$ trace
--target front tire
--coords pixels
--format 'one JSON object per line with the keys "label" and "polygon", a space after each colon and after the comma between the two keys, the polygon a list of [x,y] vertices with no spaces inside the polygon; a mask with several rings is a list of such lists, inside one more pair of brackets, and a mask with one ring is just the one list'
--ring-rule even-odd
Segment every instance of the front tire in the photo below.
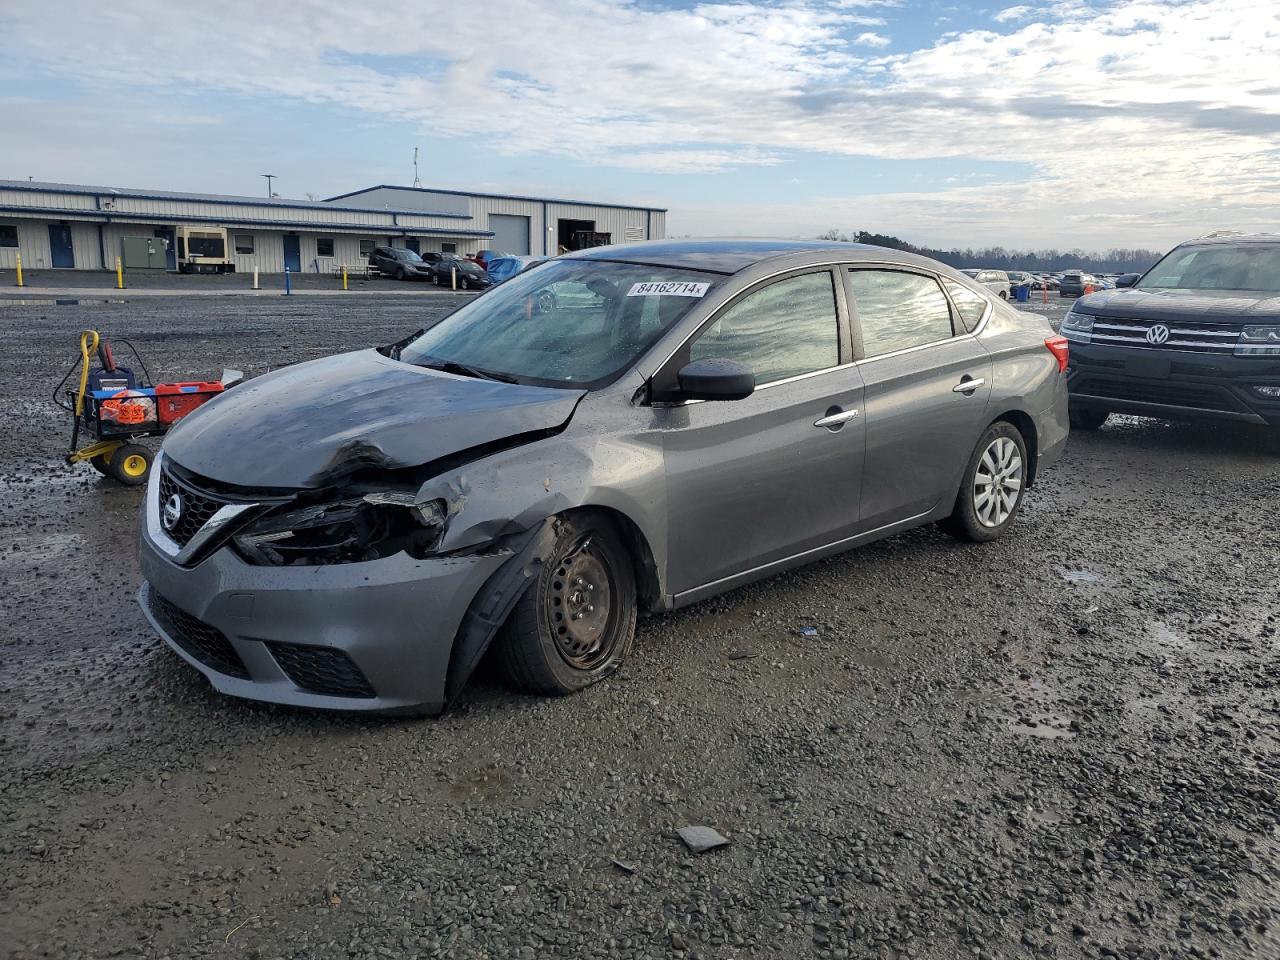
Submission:
{"label": "front tire", "polygon": [[1017,428],[1007,421],[997,421],[986,430],[978,442],[967,465],[953,513],[938,524],[944,531],[958,539],[974,542],[990,542],[1000,537],[1016,519],[1025,492],[1029,462],[1025,440]]}
{"label": "front tire", "polygon": [[532,693],[559,695],[571,693],[602,680],[617,670],[633,644],[637,615],[635,574],[632,559],[615,524],[605,517],[583,514],[558,520],[555,545],[537,577],[520,598],[499,635],[497,653],[502,671],[511,684]]}
{"label": "front tire", "polygon": [[1106,422],[1111,414],[1107,411],[1088,408],[1079,408],[1071,407],[1069,411],[1069,422],[1072,429],[1091,431],[1101,428]]}

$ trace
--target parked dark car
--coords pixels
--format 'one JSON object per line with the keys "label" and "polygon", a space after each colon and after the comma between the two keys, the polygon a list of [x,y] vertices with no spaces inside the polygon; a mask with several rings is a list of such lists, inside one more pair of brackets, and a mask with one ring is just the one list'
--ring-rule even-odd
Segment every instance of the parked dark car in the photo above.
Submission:
{"label": "parked dark car", "polygon": [[[397,343],[282,367],[225,393],[177,423],[158,454],[140,523],[141,608],[173,649],[225,693],[267,701],[346,710],[439,711],[456,696],[493,641],[496,664],[513,684],[534,692],[564,694],[600,681],[618,669],[632,646],[639,612],[677,609],[761,578],[932,522],[964,541],[992,542],[1014,525],[1028,490],[1059,457],[1067,441],[1066,342],[1040,317],[1011,308],[983,286],[932,260],[895,250],[845,243],[682,240],[596,248],[553,260],[517,275]],[[956,561],[942,590],[962,589],[966,562]]]}
{"label": "parked dark car", "polygon": [[419,254],[406,248],[398,248],[386,246],[376,247],[369,258],[369,263],[377,268],[382,276],[387,276],[402,280],[420,279],[427,280],[433,276],[431,265]]}
{"label": "parked dark car", "polygon": [[1097,279],[1090,274],[1079,271],[1066,271],[1062,276],[1059,283],[1059,296],[1064,297],[1078,297],[1083,295],[1086,287],[1097,287]]}
{"label": "parked dark car", "polygon": [[465,259],[453,254],[443,254],[432,266],[432,279],[437,286],[453,286],[455,270],[457,277],[457,285],[459,289],[482,289],[490,286],[491,282],[485,269],[473,260]]}
{"label": "parked dark car", "polygon": [[1070,388],[1072,426],[1095,430],[1114,412],[1169,418],[1211,418],[1280,426],[1280,235],[1262,234],[1206,238],[1181,244],[1135,281],[1133,274],[1119,277],[1119,289],[1092,294],[1075,301],[1060,330],[1071,342]]}

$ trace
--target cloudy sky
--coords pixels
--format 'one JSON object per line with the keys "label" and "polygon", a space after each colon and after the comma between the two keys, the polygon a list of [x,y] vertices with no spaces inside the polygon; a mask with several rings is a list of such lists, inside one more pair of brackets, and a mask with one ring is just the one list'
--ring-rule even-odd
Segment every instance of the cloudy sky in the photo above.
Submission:
{"label": "cloudy sky", "polygon": [[410,0],[353,4],[300,0],[282,4],[223,0],[212,7],[138,0],[60,0],[53,4],[0,4],[6,55],[0,63],[0,177],[246,194],[264,192],[262,173],[274,173],[283,197],[327,196],[375,183],[411,183],[413,147],[421,149],[421,179],[428,186],[569,196],[668,206],[670,234],[811,236],[829,228],[887,231],[930,245],[1163,246],[1217,227],[1276,228],[1280,218],[1280,4],[1274,0],[1110,0],[999,5],[905,0],[799,0],[689,4],[670,0],[510,0],[488,5]]}

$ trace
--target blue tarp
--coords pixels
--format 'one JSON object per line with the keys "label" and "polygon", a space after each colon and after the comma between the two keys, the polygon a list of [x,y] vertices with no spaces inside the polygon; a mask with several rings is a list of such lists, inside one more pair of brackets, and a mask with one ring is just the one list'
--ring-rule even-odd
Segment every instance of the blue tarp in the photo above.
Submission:
{"label": "blue tarp", "polygon": [[508,256],[491,259],[487,269],[488,276],[492,284],[498,284],[521,272],[528,267],[545,261],[551,258],[545,257],[519,256]]}

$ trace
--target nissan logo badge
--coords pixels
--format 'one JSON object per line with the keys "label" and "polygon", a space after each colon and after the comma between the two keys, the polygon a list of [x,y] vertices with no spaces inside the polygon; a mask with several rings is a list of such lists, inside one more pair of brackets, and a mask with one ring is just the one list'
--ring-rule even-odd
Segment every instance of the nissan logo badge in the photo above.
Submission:
{"label": "nissan logo badge", "polygon": [[176,527],[181,518],[183,505],[180,494],[173,493],[164,504],[162,512],[162,524],[166,530],[171,531]]}

